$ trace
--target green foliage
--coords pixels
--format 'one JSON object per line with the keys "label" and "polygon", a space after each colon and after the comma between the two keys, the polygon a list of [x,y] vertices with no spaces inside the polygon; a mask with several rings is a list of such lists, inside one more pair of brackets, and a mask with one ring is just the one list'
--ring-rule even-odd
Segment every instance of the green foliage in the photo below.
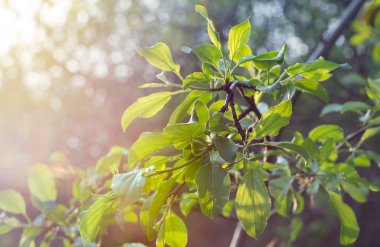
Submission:
{"label": "green foliage", "polygon": [[[40,213],[32,220],[27,213],[24,200],[18,192],[11,190],[0,191],[0,209],[10,214],[2,217],[0,224],[0,234],[4,234],[16,228],[23,228],[20,246],[47,246],[54,240],[60,241],[65,247],[101,244],[108,227],[117,223],[122,227],[125,222],[137,222],[139,213],[140,224],[149,241],[155,241],[157,246],[186,247],[188,237],[185,222],[174,213],[177,206],[186,218],[193,210],[199,210],[209,218],[234,215],[249,236],[257,239],[267,226],[269,218],[274,214],[289,218],[290,228],[287,243],[291,245],[302,232],[303,223],[298,215],[302,213],[309,197],[311,202],[317,194],[327,192],[332,206],[341,222],[340,242],[344,245],[354,243],[360,233],[356,217],[351,207],[342,200],[342,195],[347,194],[360,204],[366,202],[370,191],[380,191],[377,187],[361,175],[357,170],[371,167],[372,163],[380,164],[380,155],[364,148],[366,141],[380,133],[380,80],[369,80],[365,89],[369,101],[353,101],[342,104],[333,103],[324,107],[321,116],[334,112],[357,115],[361,124],[360,129],[346,136],[342,127],[330,124],[315,126],[305,136],[298,132],[292,133],[286,128],[287,136],[293,136],[292,140],[282,140],[281,132],[291,123],[294,91],[298,90],[312,94],[327,102],[328,93],[321,83],[332,76],[331,72],[343,66],[323,59],[287,66],[285,61],[287,45],[276,51],[255,55],[249,45],[251,26],[249,19],[231,28],[228,38],[228,51],[223,50],[219,35],[205,7],[197,5],[195,10],[206,19],[208,33],[212,44],[204,44],[191,49],[200,61],[202,71],[193,71],[183,78],[178,64],[174,62],[168,46],[162,43],[139,50],[139,54],[158,69],[175,73],[174,83],[165,79],[164,83],[146,84],[142,86],[163,90],[140,98],[126,109],[121,120],[123,130],[127,131],[130,124],[137,118],[149,118],[161,111],[174,95],[184,94],[183,99],[172,113],[167,125],[159,132],[141,134],[128,151],[122,147],[114,147],[98,161],[95,168],[85,172],[67,164],[66,170],[75,171],[78,175],[72,185],[73,197],[67,206],[57,202],[56,182],[49,166],[36,164],[29,170],[28,183],[34,205]],[[126,243],[122,246],[144,246],[136,243]]]}

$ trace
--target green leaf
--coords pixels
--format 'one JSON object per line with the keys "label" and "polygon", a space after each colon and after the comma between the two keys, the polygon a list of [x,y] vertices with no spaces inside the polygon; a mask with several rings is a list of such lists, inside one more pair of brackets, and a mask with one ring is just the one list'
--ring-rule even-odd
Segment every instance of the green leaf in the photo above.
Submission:
{"label": "green leaf", "polygon": [[160,42],[150,47],[141,49],[138,51],[139,55],[143,56],[146,60],[154,66],[164,71],[171,71],[177,73],[179,73],[180,69],[179,65],[174,63],[172,57],[169,47],[165,44],[161,42]]}
{"label": "green leaf", "polygon": [[114,171],[119,167],[122,158],[126,153],[127,155],[127,151],[124,147],[118,146],[116,146],[111,148],[109,152],[104,156],[100,158],[99,159],[96,165],[96,171],[101,175],[106,175]]}
{"label": "green leaf", "polygon": [[373,58],[375,62],[380,62],[380,42],[378,42],[374,47],[372,53]]}
{"label": "green leaf", "polygon": [[296,240],[303,226],[303,221],[298,217],[296,217],[292,219],[290,227],[291,228],[290,235],[290,241],[293,242]]}
{"label": "green leaf", "polygon": [[203,92],[199,90],[192,90],[186,97],[180,105],[175,109],[170,118],[168,124],[180,123],[181,122],[188,111],[194,103],[195,101],[200,100],[203,102],[208,102],[211,98],[212,95],[211,92]]}
{"label": "green leaf", "polygon": [[219,60],[223,58],[223,54],[222,53],[218,48],[213,45],[209,44],[204,44],[193,48],[193,50],[192,50],[201,62],[210,64],[216,67],[217,69],[219,66]]}
{"label": "green leaf", "polygon": [[103,221],[105,220],[105,215],[112,210],[116,211],[115,206],[117,201],[117,197],[111,197],[103,196],[98,199],[93,205],[91,205],[84,215],[80,220],[80,234],[86,244],[94,242],[101,229],[103,225]]}
{"label": "green leaf", "polygon": [[283,148],[284,149],[288,149],[299,154],[300,155],[306,160],[304,161],[309,161],[310,159],[309,153],[301,146],[290,142],[267,142],[266,145]]}
{"label": "green leaf", "polygon": [[344,113],[350,111],[356,111],[354,112],[360,111],[358,112],[364,111],[369,109],[370,107],[369,105],[363,102],[359,101],[351,101],[343,104],[341,109],[341,113]]}
{"label": "green leaf", "polygon": [[212,43],[220,50],[221,50],[220,36],[215,27],[211,19],[209,18],[207,10],[204,6],[198,5],[196,5],[195,8],[196,12],[200,13],[203,17],[207,20],[208,24],[207,26],[208,34]]}
{"label": "green leaf", "polygon": [[320,73],[324,74],[336,69],[337,68],[341,66],[341,65],[325,60],[322,58],[319,59],[308,63],[301,63],[303,64],[298,63],[289,67],[286,71],[289,76],[304,75],[302,74],[308,73],[310,79],[310,74],[313,73]]}
{"label": "green leaf", "polygon": [[201,101],[196,101],[194,106],[195,112],[197,116],[199,123],[205,124],[209,121],[210,117],[210,113],[208,107]]}
{"label": "green leaf", "polygon": [[137,118],[148,118],[152,117],[158,113],[166,104],[170,100],[173,95],[178,94],[178,92],[160,92],[158,93],[154,93],[150,95],[143,97],[139,98],[136,102],[129,106],[124,112],[121,121],[121,123],[124,133],[128,127],[131,123],[133,121]]}
{"label": "green leaf", "polygon": [[212,218],[214,216],[222,212],[222,210],[229,198],[231,181],[228,174],[226,170],[217,165],[208,164],[203,166],[199,168],[196,174],[195,180],[196,182],[201,210],[205,215]]}
{"label": "green leaf", "polygon": [[146,158],[152,154],[163,148],[167,147],[173,144],[172,138],[165,133],[143,133],[139,138],[132,146],[128,154],[128,161],[130,166],[132,167],[139,161]]}
{"label": "green leaf", "polygon": [[380,134],[380,127],[375,127],[373,128],[369,128],[366,130],[365,131],[361,137],[360,142],[359,140],[358,146],[361,146],[365,141],[374,136]]}
{"label": "green leaf", "polygon": [[243,46],[249,41],[251,32],[251,27],[249,19],[247,19],[247,20],[239,24],[234,26],[230,29],[228,41],[229,56],[230,60],[234,60],[235,55],[236,55]]}
{"label": "green leaf", "polygon": [[331,191],[329,191],[329,195],[331,204],[334,209],[338,215],[339,218],[341,222],[340,243],[343,245],[347,245],[351,244],[355,242],[359,234],[359,228],[356,217],[354,212],[348,204],[344,203],[341,197],[341,195]]}
{"label": "green leaf", "polygon": [[138,169],[127,173],[119,174],[114,175],[112,180],[111,189],[117,194],[121,197],[121,208],[122,208],[138,200],[141,196],[143,192],[145,183],[146,183],[146,177],[142,175],[145,169]]}
{"label": "green leaf", "polygon": [[261,139],[266,136],[277,136],[281,128],[289,124],[290,117],[292,113],[292,104],[290,100],[286,100],[277,105],[272,107],[262,115],[261,119],[257,123],[254,128],[253,139]]}
{"label": "green leaf", "polygon": [[323,116],[329,113],[336,112],[340,112],[342,108],[342,105],[340,104],[327,104],[329,105],[325,105],[322,110],[320,116]]}
{"label": "green leaf", "polygon": [[188,194],[181,199],[179,205],[180,210],[181,212],[185,217],[188,216],[188,215],[195,204],[196,205],[198,202],[198,194],[196,193],[191,193],[193,194]]}
{"label": "green leaf", "polygon": [[280,51],[281,52],[273,51],[263,54],[259,55],[253,58],[255,65],[258,69],[269,70],[273,67],[273,66],[282,64],[284,60],[286,53],[287,49],[287,45],[285,44]]}
{"label": "green leaf", "polygon": [[183,88],[185,89],[189,87],[194,86],[197,88],[210,88],[210,83],[212,79],[212,76],[209,75],[202,72],[196,72],[192,73],[187,76],[186,77],[183,82]]}
{"label": "green leaf", "polygon": [[216,148],[219,154],[226,162],[233,163],[235,160],[237,154],[238,146],[237,144],[236,144],[231,140],[225,137],[219,136],[217,136],[214,141],[215,143]]}
{"label": "green leaf", "polygon": [[311,140],[316,141],[324,142],[329,139],[331,138],[336,142],[337,142],[341,141],[344,137],[343,130],[340,126],[334,125],[320,125],[309,132],[309,136]]}
{"label": "green leaf", "polygon": [[165,203],[169,194],[176,182],[176,177],[172,177],[166,181],[161,183],[159,187],[157,192],[148,198],[144,203],[141,209],[140,217],[140,221],[144,231],[147,236],[149,241],[152,241],[154,238],[153,228],[155,224],[160,212],[162,207]]}
{"label": "green leaf", "polygon": [[268,188],[271,194],[275,199],[276,200],[281,201],[285,199],[294,180],[294,177],[292,176],[286,176],[271,180],[270,184]]}
{"label": "green leaf", "polygon": [[11,231],[17,228],[22,227],[22,224],[17,218],[13,217],[4,217],[1,222],[0,225],[0,235],[9,233]]}
{"label": "green leaf", "polygon": [[205,130],[205,125],[200,123],[181,123],[177,124],[171,124],[164,128],[164,132],[169,136],[175,145],[176,148],[181,149],[182,149],[191,144],[192,141],[198,137],[202,136]]}
{"label": "green leaf", "polygon": [[328,94],[325,88],[316,81],[315,80],[305,79],[300,79],[292,83],[298,90],[304,91],[308,93],[312,94],[318,97],[325,102],[329,101],[328,100]]}
{"label": "green leaf", "polygon": [[159,247],[165,247],[165,244],[171,247],[185,247],[187,244],[187,231],[185,223],[183,222],[181,218],[176,215],[172,213],[169,214],[169,215],[165,217],[165,221],[164,222],[160,227],[157,238],[156,242],[156,246]]}
{"label": "green leaf", "polygon": [[367,201],[369,192],[368,186],[367,186],[364,184],[359,182],[359,183],[352,182],[349,180],[344,181],[344,179],[341,183],[343,190],[347,193],[356,201],[360,203],[364,203]]}
{"label": "green leaf", "polygon": [[256,238],[260,235],[265,228],[270,215],[271,207],[271,200],[267,189],[264,183],[258,175],[254,174],[254,171],[250,171],[244,175],[243,182],[239,184],[235,202],[236,208],[236,212],[240,222],[243,228],[247,233],[249,235]]}
{"label": "green leaf", "polygon": [[25,202],[22,196],[19,192],[16,191],[11,189],[7,189],[7,190],[0,191],[0,209],[11,213],[20,214],[26,214],[26,207]]}
{"label": "green leaf", "polygon": [[55,201],[57,197],[57,193],[55,181],[52,173],[46,165],[38,164],[33,166],[29,169],[28,176],[28,186],[31,193],[34,196],[42,202],[48,202]]}

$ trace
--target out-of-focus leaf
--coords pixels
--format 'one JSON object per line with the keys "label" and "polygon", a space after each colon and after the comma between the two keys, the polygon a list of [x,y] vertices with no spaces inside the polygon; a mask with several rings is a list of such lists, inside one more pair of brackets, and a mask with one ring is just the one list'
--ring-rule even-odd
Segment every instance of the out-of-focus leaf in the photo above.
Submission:
{"label": "out-of-focus leaf", "polygon": [[351,101],[343,104],[341,109],[341,113],[344,113],[350,111],[364,111],[369,109],[370,107],[369,105],[363,102],[359,101]]}
{"label": "out-of-focus leaf", "polygon": [[12,189],[8,189],[6,190],[0,191],[0,209],[1,209],[8,212],[18,214],[26,214],[26,207],[25,202],[21,194],[18,192]]}
{"label": "out-of-focus leaf", "polygon": [[141,196],[143,192],[145,183],[147,178],[143,175],[144,169],[138,169],[127,173],[119,174],[114,175],[112,181],[111,189],[117,194],[121,197],[121,206],[124,207],[138,200]]}
{"label": "out-of-focus leaf", "polygon": [[29,169],[28,176],[28,184],[30,192],[34,196],[42,202],[48,202],[55,201],[57,197],[57,192],[56,187],[55,180],[52,173],[46,165],[38,164],[33,166]]}
{"label": "out-of-focus leaf", "polygon": [[337,142],[341,141],[344,137],[343,130],[340,126],[334,125],[320,125],[309,132],[309,138],[314,141],[318,141],[323,142],[331,138],[336,142]]}

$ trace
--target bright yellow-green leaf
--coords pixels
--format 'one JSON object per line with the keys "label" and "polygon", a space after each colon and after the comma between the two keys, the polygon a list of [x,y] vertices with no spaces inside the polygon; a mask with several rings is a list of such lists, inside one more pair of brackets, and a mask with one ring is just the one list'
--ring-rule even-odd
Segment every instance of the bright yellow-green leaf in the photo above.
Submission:
{"label": "bright yellow-green leaf", "polygon": [[276,136],[283,127],[289,124],[289,122],[292,112],[292,104],[290,100],[286,100],[277,105],[272,107],[262,115],[262,117],[259,121],[254,128],[253,139],[261,139],[266,136]]}
{"label": "bright yellow-green leaf", "polygon": [[150,63],[154,66],[164,71],[170,71],[174,72],[179,73],[180,67],[179,65],[174,63],[172,57],[169,47],[165,44],[161,42],[160,42],[151,47],[145,48],[139,50],[138,53],[142,56]]}
{"label": "bright yellow-green leaf", "polygon": [[229,198],[231,181],[228,174],[226,170],[222,168],[218,165],[207,164],[199,168],[196,174],[195,180],[196,182],[201,210],[205,215],[211,218],[220,213],[221,213],[224,206],[227,202]]}
{"label": "bright yellow-green leaf", "polygon": [[129,166],[133,167],[137,162],[148,157],[150,155],[156,152],[161,149],[169,146],[173,144],[172,138],[165,133],[143,133],[139,138],[132,146],[130,149],[128,154],[128,158]]}
{"label": "bright yellow-green leaf", "polygon": [[7,190],[0,191],[0,209],[1,209],[8,212],[18,214],[26,214],[26,207],[25,202],[22,196],[19,192],[16,191],[11,189],[7,189]]}
{"label": "bright yellow-green leaf", "polygon": [[358,146],[362,145],[365,141],[374,136],[380,134],[380,127],[373,127],[375,128],[370,128],[365,131],[361,137],[361,138],[359,142]]}
{"label": "bright yellow-green leaf", "polygon": [[80,233],[82,238],[84,242],[88,244],[94,242],[101,229],[103,225],[103,221],[106,220],[105,216],[108,212],[117,210],[117,197],[109,197],[105,195],[100,198],[86,211],[84,215],[80,220]]}
{"label": "bright yellow-green leaf", "polygon": [[170,213],[165,219],[165,220],[160,227],[157,238],[156,242],[156,246],[159,247],[165,247],[165,244],[171,247],[185,247],[187,244],[187,231],[186,226],[182,220],[183,219],[179,218],[176,214]]}
{"label": "bright yellow-green leaf", "polygon": [[33,166],[29,169],[28,178],[28,184],[30,192],[34,196],[42,202],[48,202],[55,201],[57,197],[57,192],[56,187],[55,180],[52,173],[46,165],[38,164]]}
{"label": "bright yellow-green leaf", "polygon": [[157,192],[148,198],[144,203],[141,209],[140,217],[140,221],[144,231],[151,242],[154,238],[153,228],[160,213],[162,207],[165,203],[169,194],[176,182],[176,178],[173,177],[166,181],[161,183],[159,187]]}
{"label": "bright yellow-green leaf", "polygon": [[131,123],[133,121],[137,118],[147,118],[152,117],[158,113],[166,104],[170,100],[172,96],[180,92],[160,92],[158,93],[154,93],[150,95],[143,97],[139,98],[136,102],[129,106],[124,112],[121,121],[121,123],[124,133],[128,127]]}
{"label": "bright yellow-green leaf", "polygon": [[[374,61],[379,62],[380,62],[380,42],[379,42],[374,46],[372,54]],[[379,14],[378,16],[380,16]]]}
{"label": "bright yellow-green leaf", "polygon": [[329,195],[331,204],[334,209],[336,212],[341,222],[340,243],[343,245],[347,245],[351,244],[356,241],[357,238],[359,234],[359,228],[357,220],[354,212],[349,205],[343,202],[341,195],[331,191],[329,191]]}
{"label": "bright yellow-green leaf", "polygon": [[319,59],[308,63],[298,63],[289,67],[286,71],[289,76],[303,75],[303,74],[307,73],[309,79],[311,77],[311,73],[325,74],[331,72],[331,71],[336,69],[341,66],[341,65],[325,60],[322,58]]}
{"label": "bright yellow-green leaf", "polygon": [[220,50],[221,50],[220,36],[215,27],[211,19],[209,18],[207,10],[204,6],[198,5],[196,5],[195,8],[196,12],[200,13],[207,21],[207,26],[208,34],[212,43]]}
{"label": "bright yellow-green leaf", "polygon": [[264,183],[259,176],[255,175],[254,172],[250,171],[244,175],[242,183],[239,185],[236,197],[235,206],[236,204],[236,212],[240,222],[243,228],[247,233],[249,235],[256,238],[260,235],[265,228],[267,224],[270,215],[271,207],[271,200],[267,188]]}
{"label": "bright yellow-green leaf", "polygon": [[22,224],[17,218],[13,217],[7,217],[3,218],[0,224],[0,235],[5,234],[6,234],[14,229],[15,229],[22,226]]}
{"label": "bright yellow-green leaf", "polygon": [[316,81],[315,80],[307,79],[301,79],[294,82],[293,83],[295,87],[299,90],[304,91],[308,93],[312,94],[318,97],[324,101],[325,102],[329,101],[328,100],[328,94],[325,88]]}
{"label": "bright yellow-green leaf", "polygon": [[237,25],[232,27],[229,33],[228,45],[229,51],[229,56],[230,60],[234,60],[235,55],[236,55],[243,46],[249,41],[251,32],[251,28],[249,19],[247,19],[247,20]]}

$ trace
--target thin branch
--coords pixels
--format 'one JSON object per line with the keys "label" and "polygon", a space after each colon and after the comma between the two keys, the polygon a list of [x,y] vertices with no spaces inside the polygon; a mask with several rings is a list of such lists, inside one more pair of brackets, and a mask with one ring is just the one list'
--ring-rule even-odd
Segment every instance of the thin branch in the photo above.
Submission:
{"label": "thin branch", "polygon": [[357,136],[363,134],[366,130],[370,128],[379,127],[380,125],[380,123],[376,124],[375,124],[362,127],[353,132],[346,136],[346,138],[336,146],[337,150],[338,150],[344,146],[344,144],[353,139]]}

